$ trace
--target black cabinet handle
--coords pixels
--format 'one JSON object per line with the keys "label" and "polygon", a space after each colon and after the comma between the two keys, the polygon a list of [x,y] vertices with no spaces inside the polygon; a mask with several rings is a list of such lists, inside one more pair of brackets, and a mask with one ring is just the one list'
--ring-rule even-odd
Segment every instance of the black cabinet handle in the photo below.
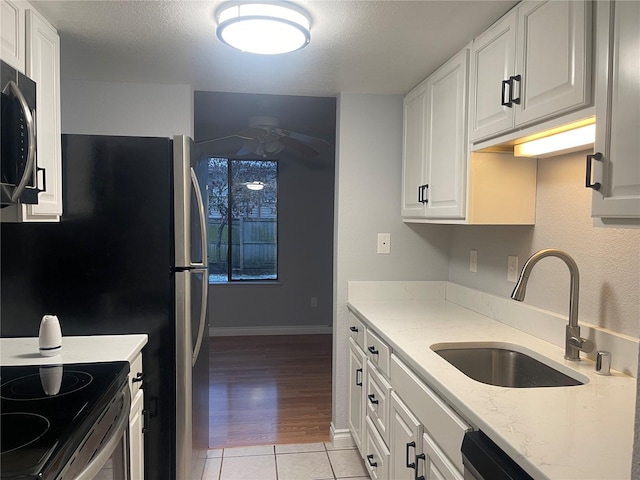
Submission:
{"label": "black cabinet handle", "polygon": [[585,188],[591,188],[597,191],[601,188],[601,184],[599,182],[591,183],[592,171],[592,160],[602,161],[602,155],[600,152],[598,152],[586,156],[586,175]]}
{"label": "black cabinet handle", "polygon": [[423,202],[424,204],[428,204],[428,200],[427,191],[430,185],[426,184],[424,185],[423,186]]}
{"label": "black cabinet handle", "polygon": [[[511,84],[510,79],[506,80],[502,80],[501,98],[501,105],[504,106],[511,108],[512,107],[511,96]],[[509,95],[507,99],[505,99],[505,97],[507,86],[509,87]]]}
{"label": "black cabinet handle", "polygon": [[[362,386],[362,379],[361,377],[363,370],[364,369],[360,368],[355,371],[355,382],[356,386]],[[359,373],[360,375],[360,381],[359,378]]]}
{"label": "black cabinet handle", "polygon": [[379,352],[374,346],[370,346],[369,348],[368,346],[368,351],[373,354],[375,355],[379,354]]}
{"label": "black cabinet handle", "polygon": [[418,187],[418,203],[423,203],[423,186],[421,185],[419,186]]}
{"label": "black cabinet handle", "polygon": [[379,404],[379,401],[375,399],[375,394],[369,394],[367,396],[369,400],[372,404]]}
{"label": "black cabinet handle", "polygon": [[[143,382],[143,376],[144,376],[143,372],[138,372],[136,376],[137,377],[132,378],[131,382],[134,383]],[[139,388],[142,388],[142,384],[141,387]]]}
{"label": "black cabinet handle", "polygon": [[358,332],[358,328],[354,326],[351,326],[350,329],[351,332]]}
{"label": "black cabinet handle", "polygon": [[405,460],[406,458],[406,466],[407,468],[416,469],[416,464],[415,462],[411,463],[409,463],[409,450],[411,447],[415,449],[416,445],[417,444],[413,441],[406,444],[406,455]]}
{"label": "black cabinet handle", "polygon": [[367,456],[367,460],[370,466],[373,467],[377,467],[377,462],[375,462],[373,461],[374,455],[372,454],[368,455]]}
{"label": "black cabinet handle", "polygon": [[149,420],[148,418],[148,414],[147,410],[143,409],[142,412],[143,420],[143,424],[142,433],[144,433],[148,431],[148,424]]}
{"label": "black cabinet handle", "polygon": [[[518,74],[509,78],[510,86],[510,102],[517,104],[521,104],[521,75]],[[518,82],[518,97],[513,98],[513,94],[515,82]]]}
{"label": "black cabinet handle", "polygon": [[416,455],[416,464],[415,477],[414,475],[415,480],[425,480],[425,478],[423,475],[419,476],[416,474],[418,474],[418,470],[417,466],[418,460],[426,460],[426,457],[424,453]]}

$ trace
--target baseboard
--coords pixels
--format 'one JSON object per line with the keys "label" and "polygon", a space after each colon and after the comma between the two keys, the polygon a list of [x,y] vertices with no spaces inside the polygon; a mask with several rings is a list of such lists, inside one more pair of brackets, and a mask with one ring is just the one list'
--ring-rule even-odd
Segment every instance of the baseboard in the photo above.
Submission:
{"label": "baseboard", "polygon": [[332,444],[334,448],[346,448],[355,446],[355,443],[349,429],[336,429],[332,421],[330,428],[330,439]]}
{"label": "baseboard", "polygon": [[257,327],[210,327],[209,332],[209,337],[220,336],[250,336],[273,335],[298,335],[321,334],[332,334],[333,328],[331,325],[320,325],[316,326],[265,326]]}

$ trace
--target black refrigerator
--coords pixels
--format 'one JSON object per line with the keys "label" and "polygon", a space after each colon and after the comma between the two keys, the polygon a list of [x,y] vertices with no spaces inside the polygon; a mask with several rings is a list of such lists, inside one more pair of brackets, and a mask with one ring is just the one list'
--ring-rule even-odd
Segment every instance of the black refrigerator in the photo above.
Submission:
{"label": "black refrigerator", "polygon": [[4,337],[37,336],[41,317],[46,313],[59,316],[63,336],[148,333],[148,343],[143,350],[145,431],[145,476],[146,480],[200,478],[208,445],[209,408],[208,403],[207,241],[206,236],[208,162],[198,155],[189,137],[157,138],[63,135],[63,214],[60,223],[0,224],[0,335]]}

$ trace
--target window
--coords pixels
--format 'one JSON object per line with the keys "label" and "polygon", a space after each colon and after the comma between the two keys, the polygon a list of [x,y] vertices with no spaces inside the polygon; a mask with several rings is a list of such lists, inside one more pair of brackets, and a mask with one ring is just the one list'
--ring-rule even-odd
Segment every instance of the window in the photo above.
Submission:
{"label": "window", "polygon": [[209,283],[217,282],[277,280],[277,162],[270,160],[244,160],[221,158],[209,158],[209,206],[208,227]]}

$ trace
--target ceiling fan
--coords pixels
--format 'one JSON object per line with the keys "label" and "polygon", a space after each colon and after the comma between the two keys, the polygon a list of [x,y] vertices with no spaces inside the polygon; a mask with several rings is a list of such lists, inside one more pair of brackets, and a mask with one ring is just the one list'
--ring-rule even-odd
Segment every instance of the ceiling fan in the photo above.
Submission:
{"label": "ceiling fan", "polygon": [[248,128],[235,134],[198,142],[199,145],[217,142],[232,138],[238,138],[243,140],[243,147],[235,154],[239,156],[256,155],[266,158],[277,155],[286,148],[304,157],[313,158],[319,156],[319,149],[324,145],[330,145],[326,140],[281,128],[279,119],[272,116],[252,116],[249,120]]}

